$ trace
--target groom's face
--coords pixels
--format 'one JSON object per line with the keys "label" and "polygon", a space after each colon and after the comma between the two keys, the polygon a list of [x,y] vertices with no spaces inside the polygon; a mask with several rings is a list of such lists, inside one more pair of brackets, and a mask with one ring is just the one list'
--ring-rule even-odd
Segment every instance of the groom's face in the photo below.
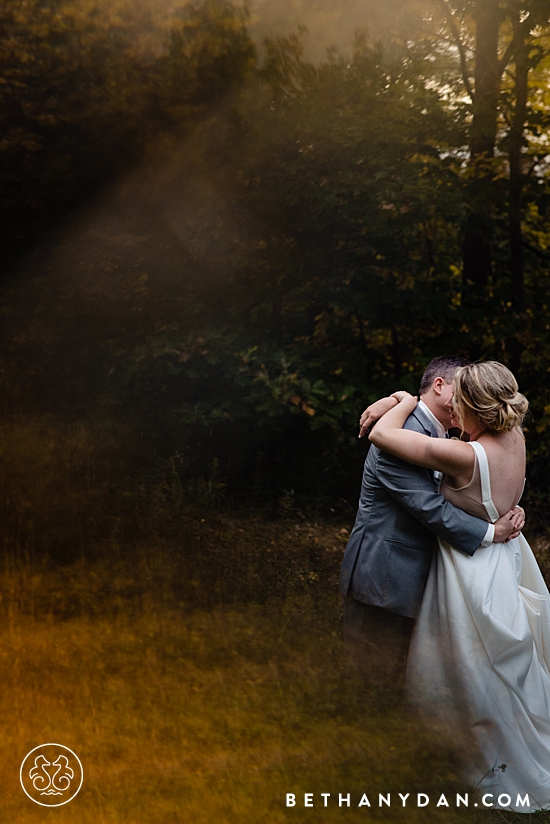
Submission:
{"label": "groom's face", "polygon": [[439,405],[438,403],[440,414],[436,415],[440,421],[444,426],[447,429],[456,424],[452,418],[452,401],[454,390],[454,382],[448,383],[442,379],[442,381],[439,386]]}

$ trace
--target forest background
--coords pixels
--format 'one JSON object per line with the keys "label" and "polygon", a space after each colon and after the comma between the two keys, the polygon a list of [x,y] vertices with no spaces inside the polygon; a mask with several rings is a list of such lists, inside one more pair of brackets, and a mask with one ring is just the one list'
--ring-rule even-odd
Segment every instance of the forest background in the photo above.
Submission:
{"label": "forest background", "polygon": [[[400,387],[416,392],[424,365],[438,353],[499,360],[511,366],[532,406],[526,430],[529,460],[525,504],[532,534],[545,528],[550,480],[550,283],[547,273],[550,257],[550,10],[548,0],[345,0],[262,0],[251,7],[222,0],[176,3],[159,0],[5,0],[0,11],[0,211],[2,218],[1,342],[3,607],[18,651],[37,645],[45,622],[79,627],[72,641],[61,635],[60,649],[89,634],[78,621],[145,622],[139,641],[160,634],[161,644],[128,656],[160,655],[177,683],[172,653],[187,630],[188,658],[207,670],[218,666],[217,620],[238,650],[249,630],[260,639],[267,614],[279,639],[295,632],[285,654],[256,642],[234,670],[267,667],[253,682],[270,686],[256,716],[269,717],[274,682],[295,690],[300,677],[323,682],[325,772],[334,784],[366,759],[374,772],[385,759],[373,747],[383,727],[353,744],[354,753],[335,752],[327,723],[348,711],[320,660],[339,654],[337,571],[355,510],[366,443],[357,440],[358,415],[369,402]],[[223,774],[218,807],[206,810],[203,820],[254,820],[248,765],[230,766],[226,750],[222,768],[208,760],[189,768],[194,775]],[[306,756],[288,755],[288,740],[258,769],[268,777],[258,791],[274,821],[285,812],[272,802],[290,774],[300,781]],[[421,740],[415,730],[396,749],[428,760],[418,773],[424,782],[455,774],[440,752],[420,756]],[[98,737],[97,758],[129,765],[142,732],[114,730],[108,749]],[[302,697],[283,700],[289,729],[301,718],[301,745],[316,764],[320,743],[307,737],[303,716],[314,702],[301,681]],[[117,658],[111,678],[132,691],[122,649],[113,647],[75,668],[73,681]],[[176,699],[162,681],[166,697],[163,746],[179,746],[185,736],[170,716]],[[22,701],[18,731],[6,733],[6,746],[37,745]],[[127,821],[115,794],[96,791],[91,809]],[[7,682],[5,701],[35,669],[30,658]],[[200,820],[200,781],[179,790]],[[181,802],[169,798],[154,820],[180,821]],[[202,734],[211,750],[221,722]],[[102,692],[106,718],[119,713]],[[388,780],[407,769],[386,763]],[[242,800],[226,811],[227,793]],[[138,800],[129,820],[141,820]],[[145,733],[156,741],[158,722]],[[546,564],[544,539],[538,557]]]}

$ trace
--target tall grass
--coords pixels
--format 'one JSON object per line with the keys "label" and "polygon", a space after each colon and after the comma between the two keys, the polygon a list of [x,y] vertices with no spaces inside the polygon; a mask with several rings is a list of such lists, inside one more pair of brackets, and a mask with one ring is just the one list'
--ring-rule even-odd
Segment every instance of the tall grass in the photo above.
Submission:
{"label": "tall grass", "polygon": [[[365,810],[355,808],[363,791],[376,803],[379,792],[395,794],[391,820],[439,820],[441,810],[405,810],[395,807],[398,792],[424,791],[433,797],[460,789],[451,755],[414,721],[391,711],[380,712],[374,700],[345,682],[336,623],[328,630],[327,617],[298,610],[295,604],[220,606],[207,611],[170,602],[161,580],[155,581],[156,554],[153,548],[142,556],[133,583],[141,579],[142,591],[102,602],[97,593],[113,585],[113,573],[107,564],[80,563],[67,571],[63,590],[79,601],[89,579],[95,580],[98,614],[59,615],[55,598],[49,605],[43,595],[33,617],[5,603],[0,642],[4,673],[0,689],[0,770],[4,785],[2,805],[6,821],[22,822],[44,820],[45,813],[24,796],[18,784],[18,767],[27,750],[51,740],[71,747],[83,761],[86,781],[78,798],[54,813],[61,822],[241,822],[303,820],[364,820]],[[320,792],[351,793],[355,809],[343,811],[336,804],[320,812]],[[285,793],[315,793],[317,811],[284,807]],[[54,570],[43,574],[41,583],[52,594],[60,583]],[[367,815],[378,818],[383,813],[374,806]],[[8,582],[13,589],[17,575],[12,569]],[[29,592],[25,569],[19,581]]]}
{"label": "tall grass", "polygon": [[[274,520],[214,508],[207,489],[192,503],[171,466],[147,482],[139,477],[123,485],[117,466],[117,439],[105,437],[107,455],[100,450],[90,429],[34,423],[12,427],[3,443],[2,482],[6,490],[2,561],[0,567],[0,654],[3,676],[0,682],[0,774],[2,778],[2,820],[24,824],[53,819],[60,822],[124,824],[330,822],[378,819],[400,822],[515,820],[519,816],[434,806],[443,792],[454,806],[455,793],[468,790],[460,782],[452,749],[411,716],[386,706],[349,677],[343,659],[336,578],[347,534],[345,526],[284,517]],[[52,740],[74,749],[84,763],[85,779],[80,795],[66,806],[51,811],[37,806],[23,794],[18,781],[19,764],[30,748]],[[397,793],[428,793],[429,807],[402,806]],[[392,793],[392,808],[378,807],[378,793]],[[351,794],[351,808],[338,806],[338,794]],[[304,793],[314,793],[314,808],[303,807]],[[363,792],[368,795],[372,808],[356,807]],[[297,807],[285,807],[286,793],[296,794]],[[324,809],[320,793],[332,793]],[[63,553],[55,554],[60,541],[65,541]]]}

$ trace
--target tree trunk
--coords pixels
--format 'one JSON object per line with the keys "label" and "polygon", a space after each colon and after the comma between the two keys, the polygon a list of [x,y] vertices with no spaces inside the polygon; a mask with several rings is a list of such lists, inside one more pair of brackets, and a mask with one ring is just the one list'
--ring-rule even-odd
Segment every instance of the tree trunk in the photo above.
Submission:
{"label": "tree trunk", "polygon": [[[521,202],[525,180],[523,168],[524,129],[527,116],[529,61],[529,46],[526,42],[519,16],[514,20],[514,38],[516,43],[515,56],[515,111],[509,141],[509,165],[510,169],[509,190],[509,211],[508,216],[510,240],[510,256],[512,309],[518,330],[524,308],[524,277],[523,244],[521,217],[522,213]],[[523,345],[514,334],[509,343],[511,354],[511,367],[514,372],[519,369]]]}
{"label": "tree trunk", "polygon": [[521,201],[525,180],[523,169],[524,128],[527,116],[529,61],[528,53],[529,49],[522,34],[516,32],[517,44],[515,56],[515,107],[513,124],[510,132],[509,157],[510,174],[509,187],[509,219],[511,264],[512,307],[515,312],[522,312],[524,307],[524,296],[523,243],[521,221]]}
{"label": "tree trunk", "polygon": [[473,118],[470,133],[470,149],[472,162],[493,157],[495,148],[498,112],[498,102],[502,72],[498,56],[499,34],[501,19],[501,10],[498,0],[476,0],[474,11],[474,18],[476,26],[475,97],[473,103]]}
{"label": "tree trunk", "polygon": [[466,225],[463,254],[463,301],[470,302],[479,300],[480,293],[487,284],[491,274],[492,209],[493,193],[492,176],[488,165],[494,154],[497,130],[500,83],[503,69],[498,56],[499,31],[501,20],[501,10],[498,0],[475,0],[474,17],[476,28],[475,95],[473,102],[473,116],[470,132],[470,165],[474,174],[469,189],[471,212]]}

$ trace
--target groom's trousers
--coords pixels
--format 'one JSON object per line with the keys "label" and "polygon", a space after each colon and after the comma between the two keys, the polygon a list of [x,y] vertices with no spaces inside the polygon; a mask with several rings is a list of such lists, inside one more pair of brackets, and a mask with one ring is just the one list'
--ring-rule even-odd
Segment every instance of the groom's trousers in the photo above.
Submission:
{"label": "groom's trousers", "polygon": [[354,674],[358,676],[367,688],[397,696],[402,695],[407,655],[414,622],[413,618],[394,613],[377,606],[365,604],[351,597],[347,597],[344,601],[343,628],[345,648],[350,668]]}

